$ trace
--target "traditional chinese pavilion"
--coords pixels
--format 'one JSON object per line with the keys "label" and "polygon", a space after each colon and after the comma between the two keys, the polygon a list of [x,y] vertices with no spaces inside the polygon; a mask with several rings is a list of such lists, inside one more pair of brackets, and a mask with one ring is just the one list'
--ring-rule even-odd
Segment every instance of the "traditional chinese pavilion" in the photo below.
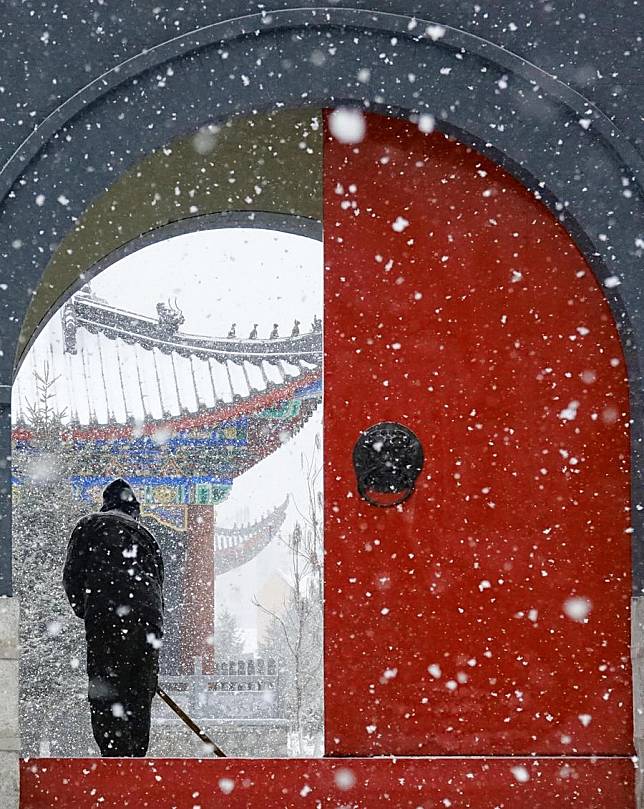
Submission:
{"label": "traditional chinese pavilion", "polygon": [[191,672],[195,657],[201,657],[204,673],[213,667],[214,578],[254,557],[280,528],[286,512],[286,502],[253,525],[215,530],[215,506],[226,498],[235,479],[297,434],[321,400],[322,342],[321,324],[316,318],[308,333],[301,333],[296,320],[289,337],[280,337],[277,325],[268,338],[257,336],[257,326],[249,324],[248,338],[236,337],[233,327],[223,339],[182,332],[184,317],[176,305],[158,303],[156,319],[113,308],[86,288],[69,300],[28,354],[14,388],[15,484],[20,485],[21,459],[33,452],[30,406],[38,397],[38,379],[47,370],[49,403],[64,422],[63,442],[74,488],[79,497],[96,504],[103,486],[116,476],[126,477],[143,501],[143,512],[182,538],[174,576],[180,571],[175,602],[178,623],[179,669]]}

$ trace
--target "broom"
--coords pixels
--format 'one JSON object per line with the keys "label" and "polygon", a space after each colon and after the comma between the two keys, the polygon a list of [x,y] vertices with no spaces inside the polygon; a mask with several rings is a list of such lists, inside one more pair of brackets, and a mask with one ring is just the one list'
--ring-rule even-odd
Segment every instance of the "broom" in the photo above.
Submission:
{"label": "broom", "polygon": [[200,739],[203,743],[211,747],[216,756],[223,757],[227,756],[218,745],[212,741],[209,737],[174,701],[159,685],[156,690],[158,695],[175,713]]}

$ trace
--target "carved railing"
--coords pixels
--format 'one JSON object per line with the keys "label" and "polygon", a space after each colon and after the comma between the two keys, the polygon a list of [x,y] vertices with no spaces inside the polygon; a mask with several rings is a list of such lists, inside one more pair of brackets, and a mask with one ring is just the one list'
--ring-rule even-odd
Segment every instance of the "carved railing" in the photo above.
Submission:
{"label": "carved railing", "polygon": [[[160,675],[159,680],[162,687],[171,695],[176,695],[181,705],[201,717],[212,715],[215,719],[219,714],[227,718],[252,719],[258,712],[266,717],[267,711],[274,718],[281,717],[281,705],[279,665],[275,658],[250,658],[216,662],[214,674],[203,674],[201,657],[195,657],[194,669],[192,673],[180,675]],[[274,699],[266,699],[267,692],[272,692]],[[234,706],[238,707],[238,711],[233,711]]]}

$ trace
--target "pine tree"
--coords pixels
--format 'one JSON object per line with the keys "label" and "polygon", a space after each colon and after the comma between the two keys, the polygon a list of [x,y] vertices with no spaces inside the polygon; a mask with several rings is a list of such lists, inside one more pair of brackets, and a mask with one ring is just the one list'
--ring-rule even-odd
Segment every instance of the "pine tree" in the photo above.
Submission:
{"label": "pine tree", "polygon": [[36,372],[37,399],[28,405],[28,427],[32,433],[30,441],[14,445],[14,476],[17,480],[13,497],[14,566],[21,605],[20,641],[20,710],[22,751],[25,756],[49,752],[53,755],[87,755],[89,742],[86,701],[86,684],[83,624],[72,614],[62,586],[62,571],[68,538],[79,515],[79,504],[74,498],[66,468],[66,448],[63,441],[63,415],[52,407],[54,378],[46,364],[40,372]]}
{"label": "pine tree", "polygon": [[234,616],[225,609],[220,611],[216,611],[214,633],[214,654],[216,662],[226,662],[232,660],[236,660],[243,654],[244,648],[244,639]]}

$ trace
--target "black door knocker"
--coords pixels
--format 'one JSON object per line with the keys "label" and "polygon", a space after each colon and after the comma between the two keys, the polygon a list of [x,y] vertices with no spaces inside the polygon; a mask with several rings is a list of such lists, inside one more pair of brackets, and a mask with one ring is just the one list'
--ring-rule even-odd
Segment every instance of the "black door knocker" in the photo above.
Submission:
{"label": "black door knocker", "polygon": [[413,431],[403,425],[393,422],[381,422],[363,431],[355,444],[353,452],[353,461],[357,479],[357,486],[360,496],[372,505],[379,507],[391,507],[399,505],[409,498],[414,490],[416,480],[423,467],[424,455],[421,443]]}

